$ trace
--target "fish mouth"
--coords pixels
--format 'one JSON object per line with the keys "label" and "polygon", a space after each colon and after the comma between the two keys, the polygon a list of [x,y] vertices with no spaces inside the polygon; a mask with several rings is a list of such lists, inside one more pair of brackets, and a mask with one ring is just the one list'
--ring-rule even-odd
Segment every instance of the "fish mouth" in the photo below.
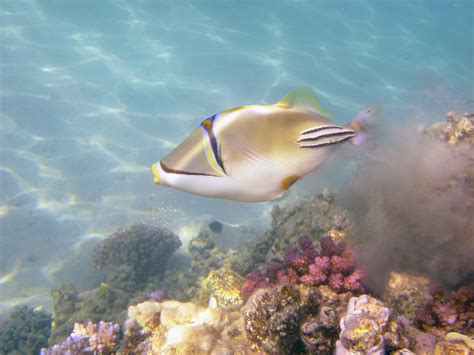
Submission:
{"label": "fish mouth", "polygon": [[160,180],[159,173],[157,165],[157,163],[153,163],[155,164],[152,164],[151,168],[153,175],[153,181],[155,184],[159,184]]}

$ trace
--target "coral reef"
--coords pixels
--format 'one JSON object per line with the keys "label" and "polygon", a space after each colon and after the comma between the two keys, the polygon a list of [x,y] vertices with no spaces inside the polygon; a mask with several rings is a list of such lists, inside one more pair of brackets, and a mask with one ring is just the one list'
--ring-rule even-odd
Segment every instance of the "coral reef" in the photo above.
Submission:
{"label": "coral reef", "polygon": [[189,244],[188,249],[192,259],[192,269],[197,275],[206,277],[211,271],[224,267],[238,272],[241,269],[239,257],[235,250],[229,250],[224,252],[217,248],[215,243],[210,235],[205,231],[201,231],[196,238],[192,239]]}
{"label": "coral reef", "polygon": [[92,265],[106,274],[106,283],[102,283],[98,288],[86,291],[79,294],[73,285],[64,285],[58,289],[51,291],[54,305],[53,318],[53,326],[50,343],[58,343],[68,336],[76,322],[87,324],[89,322],[97,323],[102,320],[119,323],[124,321],[127,308],[130,302],[137,302],[137,299],[143,300],[153,290],[165,289],[161,283],[162,279],[166,274],[166,266],[170,258],[181,244],[178,236],[164,228],[148,226],[144,224],[137,224],[121,228],[99,244],[94,251],[92,258]]}
{"label": "coral reef", "polygon": [[35,310],[26,306],[17,306],[6,320],[0,324],[0,354],[18,355],[29,354],[38,354],[41,348],[48,345],[48,338],[50,334],[51,326],[51,317],[43,311],[39,310]]}
{"label": "coral reef", "polygon": [[471,354],[474,350],[474,340],[465,335],[453,332],[446,334],[445,338],[437,342],[434,349],[434,355],[455,354]]}
{"label": "coral reef", "polygon": [[328,286],[320,286],[317,288],[311,288],[313,303],[317,303],[318,307],[311,307],[311,312],[306,312],[300,326],[300,336],[305,345],[305,348],[308,353],[329,354],[333,351],[339,332],[339,321],[346,312],[348,301],[352,298],[353,294],[349,292],[345,293],[337,293]]}
{"label": "coral reef", "polygon": [[[446,122],[438,122],[433,124],[428,128],[421,126],[418,130],[423,133],[442,142],[447,143],[453,156],[462,156],[465,162],[465,168],[451,176],[449,181],[442,185],[437,187],[438,193],[441,193],[446,190],[451,191],[460,186],[464,186],[466,191],[465,196],[465,207],[468,213],[474,214],[474,156],[473,152],[474,138],[474,113],[468,112],[460,115],[452,111],[446,114]],[[471,231],[474,226],[474,218],[471,218]]]}
{"label": "coral reef", "polygon": [[236,273],[226,268],[215,270],[210,272],[206,279],[201,282],[197,297],[199,304],[208,304],[210,298],[212,297],[216,300],[218,305],[227,311],[232,311],[240,309],[243,304],[242,287],[242,277]]}
{"label": "coral reef", "polygon": [[449,292],[441,287],[437,286],[430,290],[432,298],[428,303],[420,308],[416,312],[416,324],[421,330],[430,331],[443,334],[447,332],[457,332],[473,336],[474,334],[474,290],[465,287],[461,287],[456,290]]}
{"label": "coral reef", "polygon": [[415,276],[403,273],[391,272],[390,275],[389,280],[382,298],[386,305],[390,307],[397,315],[402,315],[406,317],[411,321],[414,321],[415,317],[415,312],[421,307],[429,301],[429,281],[426,277],[420,276]]}
{"label": "coral reef", "polygon": [[272,218],[271,229],[266,232],[255,241],[251,242],[247,245],[246,251],[243,253],[241,262],[242,268],[239,272],[246,274],[263,264],[268,264],[277,260],[281,260],[285,251],[289,246],[297,244],[298,236],[306,234],[312,236],[316,242],[322,236],[330,233],[336,237],[340,231],[349,231],[353,225],[344,209],[337,204],[335,200],[334,194],[327,190],[323,190],[321,194],[306,200],[300,201],[293,205],[281,207],[277,205],[273,207],[271,214]]}
{"label": "coral reef", "polygon": [[126,310],[130,299],[128,295],[122,291],[113,289],[104,284],[95,289],[83,292],[79,294],[77,290],[73,285],[68,284],[62,286],[58,289],[52,290],[52,295],[54,304],[53,309],[53,318],[51,336],[49,340],[50,344],[54,344],[59,343],[67,337],[71,332],[75,323],[82,323],[86,324],[89,322],[97,323],[104,319],[112,322],[121,323],[125,318]]}
{"label": "coral reef", "polygon": [[93,266],[106,274],[108,284],[113,288],[132,293],[145,288],[150,279],[163,274],[166,264],[171,256],[180,246],[181,242],[178,236],[165,228],[150,226],[143,224],[136,224],[120,229],[99,244],[94,251],[92,258]]}
{"label": "coral reef", "polygon": [[462,114],[458,114],[452,111],[451,111],[446,114],[446,122],[438,122],[433,124],[429,127],[425,127],[422,125],[418,127],[418,131],[429,135],[439,140],[444,141],[452,145],[460,143],[474,143],[474,114],[469,112]]}
{"label": "coral reef", "polygon": [[328,285],[337,292],[342,292],[351,291],[357,293],[363,292],[364,288],[361,283],[362,271],[355,266],[355,254],[353,250],[347,247],[341,242],[335,243],[331,237],[327,236],[320,239],[320,251],[316,250],[310,237],[306,235],[302,235],[298,240],[299,249],[293,246],[287,248],[282,264],[274,263],[262,270],[256,269],[246,277],[243,286],[244,297],[248,297],[255,289],[272,287],[281,284],[303,284],[315,286],[322,285]]}
{"label": "coral reef", "polygon": [[431,334],[425,333],[416,328],[410,320],[404,316],[399,316],[396,320],[399,327],[401,336],[405,339],[407,339],[409,344],[405,347],[417,354],[432,354],[434,347],[436,343],[436,336]]}
{"label": "coral reef", "polygon": [[282,285],[269,289],[260,289],[253,293],[242,310],[244,316],[247,339],[251,346],[255,350],[278,354],[297,353],[332,353],[339,333],[339,321],[346,312],[348,303],[353,296],[352,292],[337,293],[328,286],[312,286],[302,284],[298,285]]}
{"label": "coral reef", "polygon": [[271,289],[261,289],[254,293],[248,301],[244,311],[245,329],[247,337],[252,349],[262,351],[273,354],[286,354],[294,352],[298,345],[300,320],[307,309],[309,305],[305,301],[302,296],[299,288],[288,286],[282,286]]}
{"label": "coral reef", "polygon": [[69,337],[63,342],[48,349],[46,348],[41,349],[41,355],[81,354],[83,353],[106,354],[114,353],[118,347],[118,339],[120,328],[119,324],[115,324],[101,321],[97,325],[90,322],[85,325],[79,323],[75,323],[73,331]]}
{"label": "coral reef", "polygon": [[468,336],[455,332],[451,332],[446,334],[444,338],[436,344],[434,351],[434,355],[451,354],[471,354],[474,349],[474,340]]}
{"label": "coral reef", "polygon": [[53,317],[51,335],[49,341],[53,344],[59,342],[70,333],[74,325],[75,321],[72,315],[79,310],[79,294],[75,286],[71,284],[65,284],[57,289],[53,289],[51,292],[53,303]]}
{"label": "coral reef", "polygon": [[406,347],[408,341],[403,341],[404,344],[400,344],[402,341],[398,333],[398,327],[396,323],[389,321],[390,315],[390,310],[383,305],[383,303],[367,295],[352,298],[349,302],[346,315],[341,319],[340,324],[341,332],[338,340],[336,344],[336,354],[355,353],[359,352],[372,354],[377,353],[382,353],[386,350],[390,349],[391,351]]}
{"label": "coral reef", "polygon": [[125,340],[124,351],[128,353],[193,354],[214,354],[251,353],[245,342],[242,318],[238,312],[225,312],[212,297],[207,308],[199,306],[193,303],[181,303],[176,301],[154,302],[146,302],[130,307],[128,313],[129,317],[125,324]]}

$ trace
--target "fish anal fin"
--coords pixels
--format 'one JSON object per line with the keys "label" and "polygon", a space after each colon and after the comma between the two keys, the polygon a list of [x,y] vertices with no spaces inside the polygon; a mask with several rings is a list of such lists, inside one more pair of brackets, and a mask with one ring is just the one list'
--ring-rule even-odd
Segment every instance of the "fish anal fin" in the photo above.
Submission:
{"label": "fish anal fin", "polygon": [[282,108],[297,108],[317,113],[322,115],[328,117],[330,116],[328,112],[322,108],[317,97],[315,93],[311,88],[305,87],[297,87],[291,91],[285,96],[277,102],[277,105]]}

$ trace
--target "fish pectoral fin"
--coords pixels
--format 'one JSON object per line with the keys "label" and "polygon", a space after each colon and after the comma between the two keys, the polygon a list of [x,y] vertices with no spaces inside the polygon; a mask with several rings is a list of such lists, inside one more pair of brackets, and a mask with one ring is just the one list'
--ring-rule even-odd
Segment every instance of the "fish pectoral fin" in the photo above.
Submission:
{"label": "fish pectoral fin", "polygon": [[327,117],[331,116],[327,111],[322,108],[317,98],[315,92],[311,88],[305,87],[298,87],[289,92],[289,93],[277,102],[277,106],[284,108],[299,108],[308,111],[317,113]]}
{"label": "fish pectoral fin", "polygon": [[342,143],[354,137],[356,133],[351,129],[346,128],[341,126],[333,125],[322,125],[314,127],[301,131],[299,137],[296,141],[300,148],[312,148],[321,147],[334,144]]}
{"label": "fish pectoral fin", "polygon": [[298,181],[300,177],[299,176],[295,174],[296,175],[291,175],[286,177],[281,180],[280,185],[281,189],[284,191],[288,190],[292,185]]}

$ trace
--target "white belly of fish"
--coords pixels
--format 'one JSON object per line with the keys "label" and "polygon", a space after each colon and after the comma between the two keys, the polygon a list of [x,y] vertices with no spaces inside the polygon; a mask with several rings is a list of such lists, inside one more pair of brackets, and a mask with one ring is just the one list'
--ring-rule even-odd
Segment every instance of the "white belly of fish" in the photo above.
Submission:
{"label": "white belly of fish", "polygon": [[255,202],[271,200],[282,197],[284,191],[281,187],[281,181],[284,177],[279,172],[256,172],[248,174],[244,177],[241,176],[237,179],[231,176],[222,176],[218,177],[201,175],[189,175],[170,173],[164,171],[158,163],[157,166],[160,178],[160,184],[168,186],[199,195],[213,197],[229,199],[245,202]]}

